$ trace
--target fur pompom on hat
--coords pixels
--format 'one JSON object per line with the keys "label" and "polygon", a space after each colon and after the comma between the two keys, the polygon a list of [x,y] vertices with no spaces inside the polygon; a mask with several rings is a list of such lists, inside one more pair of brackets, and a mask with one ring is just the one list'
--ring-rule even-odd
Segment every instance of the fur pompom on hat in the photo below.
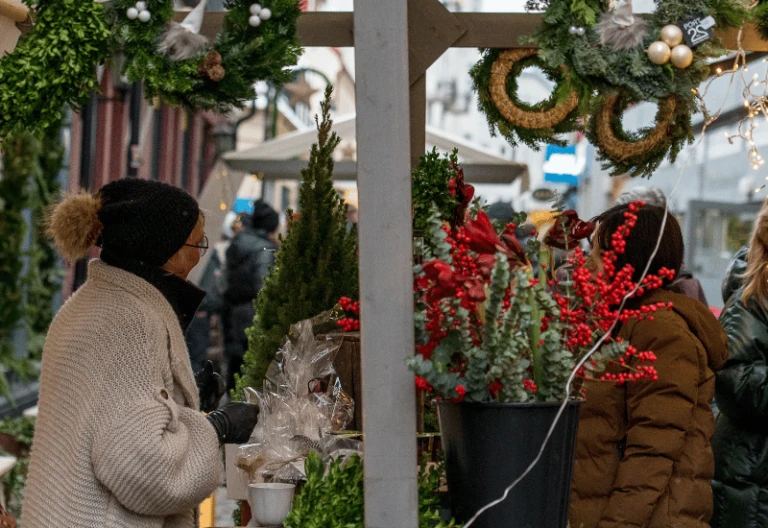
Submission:
{"label": "fur pompom on hat", "polygon": [[198,221],[200,211],[196,200],[181,189],[161,182],[131,178],[126,178],[106,184],[95,196],[83,192],[66,196],[54,208],[48,224],[48,231],[62,255],[71,261],[84,257],[93,245],[97,245],[117,259],[138,261],[154,267],[161,267],[184,245]]}
{"label": "fur pompom on hat", "polygon": [[54,243],[61,255],[70,262],[75,261],[85,256],[93,245],[97,242],[103,227],[98,215],[101,204],[99,197],[83,192],[65,195],[62,200],[49,211],[47,222],[47,233]]}

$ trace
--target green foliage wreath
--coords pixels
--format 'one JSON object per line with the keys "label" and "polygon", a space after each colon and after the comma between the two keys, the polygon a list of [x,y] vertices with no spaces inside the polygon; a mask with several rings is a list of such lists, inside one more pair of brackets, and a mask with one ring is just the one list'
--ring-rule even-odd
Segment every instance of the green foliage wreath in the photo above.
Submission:
{"label": "green foliage wreath", "polygon": [[[528,128],[522,121],[512,122],[503,115],[503,110],[498,107],[493,100],[491,86],[493,76],[492,72],[494,65],[505,50],[497,49],[482,49],[482,59],[469,71],[479,98],[478,106],[486,114],[491,132],[501,134],[514,147],[520,142],[538,150],[542,142],[558,144],[563,143],[556,139],[557,134],[572,132],[578,128],[577,118],[579,113],[577,109],[569,113],[565,119],[544,128]],[[506,93],[512,105],[523,112],[538,113],[548,112],[568,99],[572,91],[561,68],[548,66],[536,54],[515,61],[506,80]],[[525,68],[536,67],[540,68],[551,82],[555,83],[555,87],[549,98],[538,103],[528,104],[520,100],[517,94],[518,79]]]}
{"label": "green foliage wreath", "polygon": [[[621,114],[629,104],[643,101],[660,102],[672,97],[676,103],[673,115],[657,115],[669,123],[668,134],[658,136],[660,140],[641,155],[615,155],[615,149],[607,148],[600,134],[596,134],[596,119],[591,120],[588,133],[598,149],[598,154],[612,174],[629,174],[635,176],[650,176],[667,156],[672,162],[684,145],[692,141],[691,115],[698,107],[696,88],[711,73],[707,60],[724,55],[727,51],[717,38],[704,42],[694,50],[693,63],[687,68],[676,68],[670,64],[658,65],[651,62],[645,51],[652,42],[660,40],[661,29],[668,25],[679,25],[683,20],[696,15],[713,17],[718,27],[743,25],[747,12],[741,4],[732,0],[656,0],[656,12],[650,15],[641,15],[647,25],[647,31],[640,46],[629,49],[617,50],[601,44],[597,24],[605,6],[603,0],[552,0],[544,15],[542,24],[532,40],[540,47],[540,57],[547,65],[566,65],[570,72],[568,79],[572,88],[582,96],[593,98],[593,107],[605,110],[607,103],[602,94],[619,92],[621,103],[614,106],[613,127],[616,138],[629,143],[642,141],[654,127],[632,134],[624,132],[620,126]],[[583,35],[572,32],[570,27],[584,27]]]}
{"label": "green foliage wreath", "polygon": [[[489,96],[488,86],[491,81],[491,67],[501,50],[483,50],[483,57],[471,71],[480,100],[480,108],[485,112],[492,131],[500,133],[513,145],[520,141],[535,148],[542,142],[557,143],[557,134],[574,130],[580,117],[585,118],[597,111],[605,113],[609,107],[605,94],[618,94],[621,104],[610,104],[612,127],[606,127],[604,118],[601,131],[612,130],[609,134],[599,133],[594,119],[584,119],[589,137],[596,145],[600,157],[613,174],[629,174],[635,176],[650,176],[666,157],[673,161],[677,153],[692,140],[691,114],[698,109],[696,88],[711,73],[707,60],[727,54],[718,38],[710,39],[694,49],[692,65],[685,68],[677,68],[668,63],[663,65],[654,64],[645,52],[650,44],[661,39],[661,29],[668,25],[677,25],[694,16],[713,17],[718,27],[741,26],[747,17],[747,9],[738,0],[655,0],[657,10],[651,15],[634,15],[645,22],[647,30],[644,34],[636,31],[639,25],[625,31],[639,36],[637,46],[624,50],[601,44],[600,20],[608,6],[607,0],[548,0],[539,30],[524,43],[540,48],[536,60],[526,65],[538,64],[552,80],[555,71],[556,90],[551,99],[532,108],[543,111],[572,91],[579,96],[579,105],[576,111],[552,130],[536,130],[508,122]],[[631,104],[645,101],[659,103],[663,109],[671,99],[676,103],[672,115],[662,115],[669,126],[667,135],[655,134],[658,142],[652,145],[645,140],[655,127],[634,133],[623,132],[620,125],[622,112]],[[619,142],[647,145],[647,149],[641,154],[627,155],[600,142],[607,136]],[[516,86],[514,76],[527,64],[521,60],[510,76],[508,88],[509,96],[513,99]]]}
{"label": "green foliage wreath", "polygon": [[108,50],[109,30],[104,20],[103,5],[92,1],[74,0],[52,0],[37,5],[36,24],[29,34],[21,38],[15,50],[0,60],[0,142],[15,132],[40,130],[50,128],[61,121],[64,107],[68,105],[76,110],[87,101],[91,93],[99,89],[95,66],[107,58]]}
{"label": "green foliage wreath", "polygon": [[[301,51],[296,34],[296,24],[300,11],[298,0],[260,0],[260,5],[271,10],[271,16],[256,27],[249,25],[250,7],[257,1],[245,0],[230,0],[225,4],[228,11],[224,20],[224,27],[213,42],[192,57],[184,60],[173,60],[169,55],[158,50],[158,44],[173,17],[174,0],[146,0],[145,4],[152,17],[146,22],[128,18],[127,11],[135,6],[135,0],[114,0],[111,14],[115,24],[114,36],[125,58],[123,72],[132,83],[144,79],[145,95],[150,99],[158,96],[169,104],[184,107],[190,110],[206,110],[227,111],[233,106],[241,105],[255,97],[254,84],[257,80],[265,80],[280,84],[291,80],[291,73],[283,68],[296,64]],[[223,70],[223,76],[209,75],[210,68],[218,66]]]}

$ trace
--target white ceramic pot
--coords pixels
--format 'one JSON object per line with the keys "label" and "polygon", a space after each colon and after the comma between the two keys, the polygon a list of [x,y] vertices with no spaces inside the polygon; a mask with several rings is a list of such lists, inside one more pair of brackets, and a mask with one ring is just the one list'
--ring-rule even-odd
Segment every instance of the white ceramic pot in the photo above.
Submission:
{"label": "white ceramic pot", "polygon": [[271,527],[274,526],[281,526],[283,522],[291,511],[295,488],[295,484],[277,483],[255,483],[248,486],[248,501],[250,505],[253,520],[257,526]]}

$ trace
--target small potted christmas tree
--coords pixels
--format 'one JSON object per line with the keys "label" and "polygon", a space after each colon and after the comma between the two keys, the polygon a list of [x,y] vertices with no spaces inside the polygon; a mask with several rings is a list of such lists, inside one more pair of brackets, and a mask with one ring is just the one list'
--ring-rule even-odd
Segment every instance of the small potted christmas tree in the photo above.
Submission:
{"label": "small potted christmas tree", "polygon": [[249,331],[249,349],[246,353],[242,373],[238,380],[238,392],[247,387],[260,388],[268,367],[289,331],[290,326],[302,320],[311,318],[334,307],[340,297],[357,298],[358,286],[357,234],[347,228],[347,207],[333,186],[332,178],[334,167],[333,152],[341,140],[333,130],[330,114],[332,88],[328,86],[323,104],[321,120],[317,120],[318,140],[312,147],[307,168],[302,171],[302,183],[299,195],[299,214],[288,211],[289,224],[286,236],[282,238],[274,267],[264,281],[264,286],[255,302],[256,312],[253,326]]}

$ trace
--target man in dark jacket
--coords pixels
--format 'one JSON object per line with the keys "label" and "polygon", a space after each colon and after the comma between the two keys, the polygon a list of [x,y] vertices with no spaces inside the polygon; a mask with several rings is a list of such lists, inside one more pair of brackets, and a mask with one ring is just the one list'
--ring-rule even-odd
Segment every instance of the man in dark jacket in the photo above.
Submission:
{"label": "man in dark jacket", "polygon": [[229,391],[235,388],[235,374],[239,373],[248,344],[246,329],[252,327],[255,313],[254,301],[262,288],[264,280],[274,262],[277,247],[273,240],[279,225],[279,214],[261,199],[255,203],[249,225],[244,219],[243,230],[235,236],[226,253],[227,286],[225,293],[225,353],[228,363],[227,384]]}

